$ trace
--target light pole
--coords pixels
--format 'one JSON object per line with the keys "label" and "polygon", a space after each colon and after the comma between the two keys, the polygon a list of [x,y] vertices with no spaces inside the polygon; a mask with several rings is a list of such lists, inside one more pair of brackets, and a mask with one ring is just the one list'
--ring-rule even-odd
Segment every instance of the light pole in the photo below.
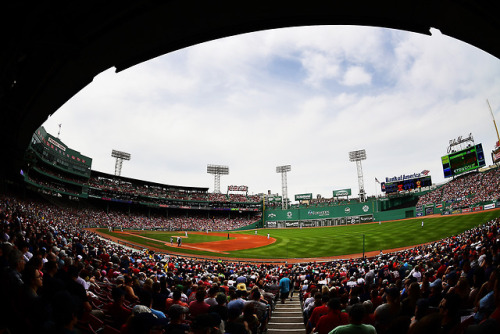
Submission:
{"label": "light pole", "polygon": [[364,189],[364,185],[362,167],[361,162],[362,160],[366,160],[366,153],[364,149],[363,150],[353,151],[349,152],[349,160],[352,162],[356,162],[357,168],[358,179],[359,189],[359,193],[360,201],[363,202],[366,200],[366,193]]}
{"label": "light pole", "polygon": [[277,166],[276,168],[276,172],[282,174],[282,209],[285,210],[288,208],[288,204],[287,183],[287,172],[291,171],[291,165],[284,165],[282,166]]}

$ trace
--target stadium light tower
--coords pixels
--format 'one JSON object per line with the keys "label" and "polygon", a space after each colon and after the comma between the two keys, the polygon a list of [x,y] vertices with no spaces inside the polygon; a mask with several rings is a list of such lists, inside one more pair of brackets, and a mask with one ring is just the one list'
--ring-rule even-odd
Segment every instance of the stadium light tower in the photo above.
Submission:
{"label": "stadium light tower", "polygon": [[229,168],[228,166],[216,165],[208,164],[207,167],[207,173],[212,174],[214,174],[214,193],[220,193],[220,175],[228,175],[229,173]]}
{"label": "stadium light tower", "polygon": [[115,167],[115,176],[120,176],[123,162],[123,160],[127,160],[127,161],[131,159],[131,155],[128,153],[123,152],[115,150],[112,150],[112,152],[111,156],[115,158],[116,158]]}
{"label": "stadium light tower", "polygon": [[288,204],[287,183],[287,172],[291,171],[291,165],[285,165],[283,166],[277,166],[276,168],[276,172],[282,174],[282,209],[286,210],[288,208]]}
{"label": "stadium light tower", "polygon": [[349,160],[352,162],[356,162],[357,168],[358,179],[359,189],[359,193],[360,201],[363,202],[366,200],[366,193],[364,189],[364,185],[362,167],[361,162],[362,160],[366,160],[366,153],[364,149],[363,150],[353,151],[349,152]]}

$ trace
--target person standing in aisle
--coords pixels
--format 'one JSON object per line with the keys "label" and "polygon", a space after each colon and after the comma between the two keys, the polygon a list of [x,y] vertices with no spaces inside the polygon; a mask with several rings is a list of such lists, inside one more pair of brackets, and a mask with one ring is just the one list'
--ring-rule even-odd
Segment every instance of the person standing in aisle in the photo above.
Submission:
{"label": "person standing in aisle", "polygon": [[284,304],[289,295],[291,282],[290,280],[286,275],[286,273],[285,272],[279,283],[281,304]]}

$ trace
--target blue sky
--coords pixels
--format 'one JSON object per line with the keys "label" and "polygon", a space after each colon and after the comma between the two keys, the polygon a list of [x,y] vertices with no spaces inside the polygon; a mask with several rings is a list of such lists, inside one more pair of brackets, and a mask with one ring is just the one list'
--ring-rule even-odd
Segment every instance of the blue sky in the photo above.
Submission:
{"label": "blue sky", "polygon": [[54,136],[62,123],[60,139],[69,146],[93,158],[93,169],[109,173],[115,172],[111,149],[132,153],[132,159],[123,163],[122,176],[176,185],[208,187],[213,191],[214,177],[206,173],[207,164],[229,165],[230,175],[221,177],[221,191],[225,192],[228,185],[247,185],[250,193],[268,192],[281,193],[281,176],[274,171],[277,165],[291,164],[292,170],[288,175],[288,195],[293,199],[293,194],[312,193],[331,198],[333,189],[351,188],[354,195],[358,193],[356,165],[348,160],[348,151],[366,149],[367,160],[362,163],[367,194],[381,193],[373,180],[430,170],[434,183],[444,182],[440,159],[446,152],[449,140],[472,133],[477,144],[482,142],[487,158],[487,164],[491,164],[490,153],[497,139],[486,99],[490,101],[495,117],[500,119],[500,61],[481,50],[432,30],[429,36],[388,29],[350,26],[323,26],[280,29],[235,36],[201,44],[162,56],[119,73],[111,69],[102,73],[88,86],[51,116],[43,126]]}

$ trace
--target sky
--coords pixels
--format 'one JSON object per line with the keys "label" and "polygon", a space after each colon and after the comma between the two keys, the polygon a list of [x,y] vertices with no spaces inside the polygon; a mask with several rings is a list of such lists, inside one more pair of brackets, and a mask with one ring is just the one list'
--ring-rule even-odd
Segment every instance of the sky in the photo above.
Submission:
{"label": "sky", "polygon": [[333,190],[350,188],[355,197],[359,191],[356,163],[349,161],[349,152],[364,149],[368,158],[361,162],[365,190],[368,195],[381,195],[380,186],[374,181],[429,170],[434,184],[445,182],[440,158],[447,153],[450,140],[472,134],[475,144],[482,143],[488,165],[492,165],[491,152],[498,138],[486,99],[500,123],[500,60],[475,47],[432,30],[430,36],[382,28],[347,26],[314,26],[270,30],[235,36],[207,42],[161,56],[118,73],[113,68],[104,72],[47,119],[43,127],[56,137],[61,123],[60,138],[64,144],[93,159],[92,170],[114,174],[115,159],[110,156],[113,149],[130,153],[132,160],[123,162],[122,176],[172,185],[214,188],[214,176],[207,173],[207,164],[229,166],[229,174],[220,177],[220,190],[225,194],[229,185],[248,186],[248,193],[282,193],[281,174],[276,173],[276,166],[291,165],[291,171],[287,173],[288,196],[293,201],[296,194],[310,193],[331,199]]}

